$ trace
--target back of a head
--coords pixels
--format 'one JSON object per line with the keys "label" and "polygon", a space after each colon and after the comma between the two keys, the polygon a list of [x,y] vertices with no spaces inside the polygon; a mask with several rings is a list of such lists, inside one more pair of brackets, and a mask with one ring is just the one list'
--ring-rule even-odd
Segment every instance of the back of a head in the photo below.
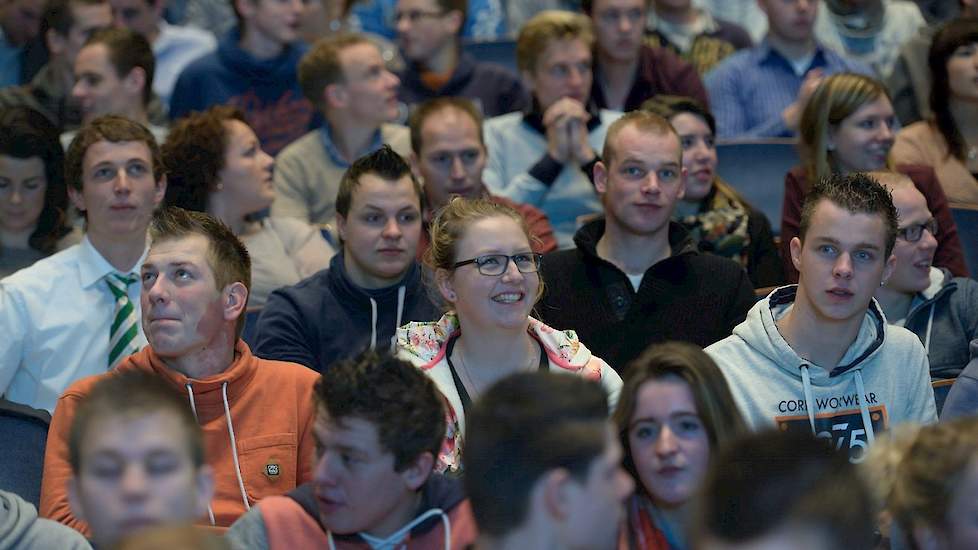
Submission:
{"label": "back of a head", "polygon": [[605,450],[608,431],[606,395],[598,384],[578,377],[544,372],[514,374],[493,385],[467,414],[464,455],[465,485],[480,532],[490,537],[502,537],[522,525],[529,515],[530,494],[536,482],[549,471],[562,468],[578,479],[584,479],[591,462]]}
{"label": "back of a head", "polygon": [[108,59],[120,79],[124,78],[137,68],[141,69],[144,74],[144,82],[142,92],[142,104],[144,108],[150,101],[153,93],[152,84],[155,72],[155,57],[151,46],[144,36],[130,29],[114,27],[99,30],[92,34],[85,43],[85,47],[100,44],[104,45],[108,53]]}
{"label": "back of a head", "polygon": [[827,200],[853,214],[862,214],[877,215],[881,217],[885,230],[884,241],[886,258],[892,252],[895,242],[898,225],[898,215],[889,190],[872,176],[866,173],[855,172],[847,174],[831,174],[816,181],[805,197],[802,204],[799,232],[799,237],[803,242],[810,227],[816,208],[821,201]]}
{"label": "back of a head", "polygon": [[861,478],[845,454],[834,451],[827,442],[806,434],[769,431],[743,437],[722,448],[704,484],[694,532],[698,548],[707,549],[716,547],[733,548],[770,537],[784,537],[788,540],[816,541],[813,548],[859,550],[874,548],[874,517],[872,500]]}
{"label": "back of a head", "polygon": [[[910,540],[911,548],[922,548],[921,542],[930,537],[942,538],[949,535],[957,527],[951,513],[957,493],[968,490],[963,488],[970,471],[973,478],[978,462],[978,419],[971,417],[923,427],[896,469],[896,476],[888,505],[896,520]],[[975,499],[975,494],[964,494],[966,499]],[[973,530],[970,516],[968,530]]]}

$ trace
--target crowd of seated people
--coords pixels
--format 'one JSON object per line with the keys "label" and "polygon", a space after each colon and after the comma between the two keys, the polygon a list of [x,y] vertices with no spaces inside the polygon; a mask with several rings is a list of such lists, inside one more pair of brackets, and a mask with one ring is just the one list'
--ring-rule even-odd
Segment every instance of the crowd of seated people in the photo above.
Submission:
{"label": "crowd of seated people", "polygon": [[[978,210],[978,0],[957,0],[950,11],[923,0],[130,0],[0,0],[0,426],[25,410],[46,425],[45,442],[10,437],[0,447],[0,465],[31,444],[43,453],[30,480],[0,471],[0,548],[194,548],[495,549],[978,548],[972,520],[978,507],[978,283],[965,251],[978,248],[978,236],[961,211]],[[766,218],[772,206],[725,174],[724,146],[752,147],[764,163],[771,142],[796,144],[800,164],[762,185],[780,190],[781,220]]]}

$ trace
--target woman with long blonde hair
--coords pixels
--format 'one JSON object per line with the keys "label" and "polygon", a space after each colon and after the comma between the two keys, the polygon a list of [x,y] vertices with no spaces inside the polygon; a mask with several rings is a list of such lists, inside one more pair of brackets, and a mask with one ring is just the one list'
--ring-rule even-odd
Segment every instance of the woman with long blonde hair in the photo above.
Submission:
{"label": "woman with long blonde hair", "polygon": [[907,175],[924,197],[939,226],[938,245],[934,260],[935,265],[948,268],[955,276],[968,276],[962,249],[946,197],[937,180],[933,169],[927,166],[903,164],[889,156],[895,137],[895,117],[891,99],[881,83],[867,76],[851,73],[840,73],[826,78],[817,88],[803,111],[800,128],[800,150],[804,165],[792,168],[786,175],[781,225],[781,242],[785,273],[789,281],[796,282],[798,275],[788,250],[791,239],[798,236],[802,201],[812,183],[832,173],[867,172],[884,169],[891,169]]}

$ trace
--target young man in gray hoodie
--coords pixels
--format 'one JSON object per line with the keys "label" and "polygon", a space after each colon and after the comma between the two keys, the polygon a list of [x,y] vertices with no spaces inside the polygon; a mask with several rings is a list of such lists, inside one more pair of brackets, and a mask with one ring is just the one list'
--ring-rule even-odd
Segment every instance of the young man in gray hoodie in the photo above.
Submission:
{"label": "young man in gray hoodie", "polygon": [[937,419],[926,353],[918,338],[904,328],[889,325],[872,294],[892,272],[894,261],[892,254],[897,230],[897,214],[888,191],[872,177],[860,173],[830,176],[818,182],[805,198],[799,235],[790,242],[791,260],[800,273],[798,285],[779,288],[755,305],[731,336],[705,349],[725,374],[745,419],[755,430],[775,426],[783,431],[808,430],[831,441],[837,449],[847,448],[852,462],[862,461],[866,448],[874,442],[876,433],[903,422],[934,423]]}

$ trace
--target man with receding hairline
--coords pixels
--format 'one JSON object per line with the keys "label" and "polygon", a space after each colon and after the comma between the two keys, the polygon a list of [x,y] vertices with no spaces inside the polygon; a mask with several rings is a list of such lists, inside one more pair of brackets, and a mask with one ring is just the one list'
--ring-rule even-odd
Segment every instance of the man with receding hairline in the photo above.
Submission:
{"label": "man with receding hairline", "polygon": [[754,301],[753,286],[741,266],[730,259],[699,253],[688,232],[671,218],[676,203],[684,193],[681,141],[676,133],[663,117],[635,110],[610,125],[601,160],[594,167],[594,180],[605,210],[605,217],[586,223],[574,236],[576,248],[545,255],[541,270],[547,286],[537,310],[546,324],[575,330],[582,341],[620,373],[624,373],[628,364],[652,343],[668,340],[683,340],[706,346],[727,336]]}

